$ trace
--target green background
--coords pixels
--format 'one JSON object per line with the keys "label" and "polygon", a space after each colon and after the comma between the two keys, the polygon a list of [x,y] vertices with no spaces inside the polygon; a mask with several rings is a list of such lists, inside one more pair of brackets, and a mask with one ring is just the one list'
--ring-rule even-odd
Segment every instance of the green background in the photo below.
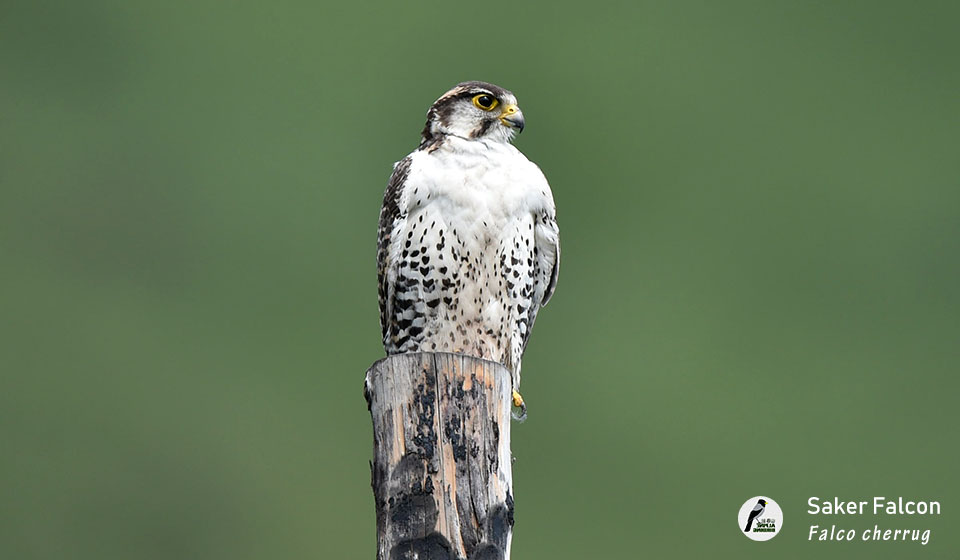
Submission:
{"label": "green background", "polygon": [[[516,145],[543,168],[555,192],[563,241],[563,264],[556,296],[540,317],[523,365],[529,422],[514,426],[516,517],[513,558],[957,558],[958,364],[960,357],[960,39],[954,2],[675,2],[583,3],[57,2],[6,0],[0,10],[0,368],[0,558],[373,558],[376,531],[370,481],[371,430],[361,391],[364,370],[380,356],[374,257],[377,214],[391,164],[416,147],[425,112],[434,99],[460,80],[489,80],[516,92],[529,125]],[[864,500],[876,495],[942,501],[941,517],[808,516],[808,496]],[[848,527],[930,528],[931,543],[807,543],[809,524]],[[739,534],[735,515],[744,500],[759,493],[774,497],[785,511],[784,531],[768,544],[752,543]]]}

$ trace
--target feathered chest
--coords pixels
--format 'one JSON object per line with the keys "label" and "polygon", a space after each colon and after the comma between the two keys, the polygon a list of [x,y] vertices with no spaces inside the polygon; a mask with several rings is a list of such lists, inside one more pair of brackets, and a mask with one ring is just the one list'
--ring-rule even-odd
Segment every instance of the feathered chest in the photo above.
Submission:
{"label": "feathered chest", "polygon": [[448,222],[461,224],[463,228],[489,229],[497,232],[518,216],[525,216],[547,208],[552,202],[546,181],[538,167],[511,145],[454,139],[432,152],[418,152],[413,158],[410,171],[400,205],[410,216],[427,207],[442,214]]}
{"label": "feathered chest", "polygon": [[462,352],[493,359],[512,368],[518,367],[525,341],[549,283],[555,253],[551,247],[538,247],[545,223],[553,223],[554,208],[549,186],[539,168],[509,144],[450,139],[433,151],[420,150],[410,155],[400,170],[404,181],[396,199],[396,217],[390,232],[385,264],[385,343],[389,352],[414,351],[418,349]]}

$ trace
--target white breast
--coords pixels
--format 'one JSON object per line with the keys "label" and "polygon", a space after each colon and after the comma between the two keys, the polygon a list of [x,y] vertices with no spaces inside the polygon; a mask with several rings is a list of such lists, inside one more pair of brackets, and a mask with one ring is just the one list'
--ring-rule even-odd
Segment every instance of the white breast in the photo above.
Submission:
{"label": "white breast", "polygon": [[469,223],[477,219],[487,219],[487,227],[502,227],[505,220],[518,215],[548,210],[553,214],[553,201],[549,186],[540,169],[511,144],[493,141],[469,140],[450,136],[436,152],[416,152],[412,160],[407,200],[403,201],[409,213],[425,203],[440,204],[440,210],[458,222]]}
{"label": "white breast", "polygon": [[543,271],[534,252],[536,240],[535,223],[538,215],[555,215],[552,193],[540,169],[509,143],[448,137],[435,152],[415,151],[400,203],[407,216],[392,233],[391,262],[404,263],[400,268],[399,299],[414,302],[403,315],[419,336],[409,338],[398,351],[447,351],[462,352],[502,362],[519,375],[519,362],[527,332],[534,318],[550,270]]}

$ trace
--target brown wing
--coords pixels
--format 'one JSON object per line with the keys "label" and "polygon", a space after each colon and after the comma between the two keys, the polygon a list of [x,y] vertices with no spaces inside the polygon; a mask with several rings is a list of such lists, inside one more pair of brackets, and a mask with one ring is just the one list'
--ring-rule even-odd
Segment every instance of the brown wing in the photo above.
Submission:
{"label": "brown wing", "polygon": [[537,244],[539,250],[544,253],[551,265],[550,279],[545,290],[541,305],[546,305],[555,291],[558,278],[560,261],[560,249],[559,230],[558,225],[554,216],[544,215],[541,220],[542,228]]}
{"label": "brown wing", "polygon": [[402,190],[407,179],[412,159],[408,156],[396,164],[385,191],[379,219],[377,254],[378,282],[378,296],[382,337],[385,344],[388,336],[394,287],[393,283],[395,279],[390,273],[394,263],[389,262],[389,250],[392,233],[397,222],[405,217],[399,206]]}
{"label": "brown wing", "polygon": [[[530,303],[527,318],[527,329],[523,337],[523,348],[525,349],[531,333],[540,308],[547,304],[555,290],[558,277],[560,253],[559,231],[557,223],[553,214],[549,212],[543,212],[535,219],[535,252],[539,279],[537,288]],[[545,272],[548,276],[539,276]]]}

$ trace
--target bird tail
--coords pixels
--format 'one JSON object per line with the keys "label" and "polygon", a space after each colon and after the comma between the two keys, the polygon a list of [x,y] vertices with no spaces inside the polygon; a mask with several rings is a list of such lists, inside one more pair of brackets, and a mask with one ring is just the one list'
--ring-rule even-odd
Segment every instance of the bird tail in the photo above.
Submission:
{"label": "bird tail", "polygon": [[748,519],[744,532],[749,532],[750,529],[752,525],[754,519],[752,517]]}

